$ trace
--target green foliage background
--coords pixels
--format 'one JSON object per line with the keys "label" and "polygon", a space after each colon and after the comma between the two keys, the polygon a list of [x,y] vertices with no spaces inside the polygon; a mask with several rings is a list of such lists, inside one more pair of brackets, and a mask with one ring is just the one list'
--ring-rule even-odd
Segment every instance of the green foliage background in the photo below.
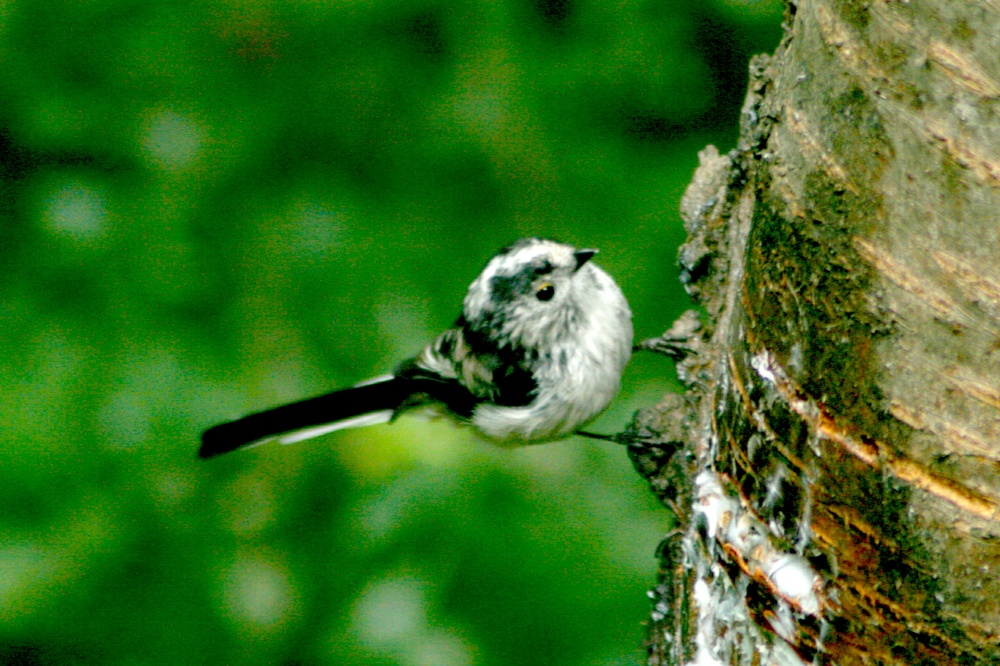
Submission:
{"label": "green foliage background", "polygon": [[[668,521],[620,450],[577,439],[528,449],[500,450],[447,423],[404,418],[393,425],[340,433],[294,447],[264,447],[202,463],[194,455],[200,431],[215,422],[384,373],[456,318],[464,289],[494,251],[522,235],[543,235],[602,249],[598,261],[618,279],[633,306],[638,338],[660,334],[687,305],[673,263],[683,232],[675,210],[704,143],[733,146],[749,54],[772,49],[779,36],[780,5],[744,0],[267,1],[8,0],[0,4],[0,331],[0,508],[0,662],[11,664],[398,664],[418,666],[638,664],[655,550]],[[670,362],[642,354],[630,366],[621,398],[592,430],[620,430],[635,409],[674,389]]]}

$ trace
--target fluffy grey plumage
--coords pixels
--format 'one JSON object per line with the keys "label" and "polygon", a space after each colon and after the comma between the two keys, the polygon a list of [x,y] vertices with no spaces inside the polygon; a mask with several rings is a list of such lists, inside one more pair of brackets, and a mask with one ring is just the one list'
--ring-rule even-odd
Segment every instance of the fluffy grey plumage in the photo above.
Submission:
{"label": "fluffy grey plumage", "polygon": [[204,434],[200,455],[207,457],[272,439],[290,443],[339,429],[387,421],[404,410],[420,405],[435,404],[493,439],[511,443],[541,442],[567,436],[604,410],[618,390],[621,374],[631,354],[633,335],[630,310],[621,291],[608,274],[589,261],[596,251],[529,237],[497,253],[470,286],[459,321],[393,374],[361,385],[253,415],[212,428]]}

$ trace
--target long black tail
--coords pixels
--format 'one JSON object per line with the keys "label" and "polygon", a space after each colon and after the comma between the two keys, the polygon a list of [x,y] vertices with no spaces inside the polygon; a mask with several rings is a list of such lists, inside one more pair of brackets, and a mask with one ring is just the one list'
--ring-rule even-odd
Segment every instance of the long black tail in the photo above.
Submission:
{"label": "long black tail", "polygon": [[461,418],[470,418],[478,399],[456,380],[427,375],[419,370],[406,369],[401,376],[387,376],[334,392],[250,415],[237,420],[212,427],[203,433],[201,446],[198,453],[201,458],[210,458],[244,447],[276,439],[283,443],[291,443],[314,437],[336,430],[388,422],[399,409],[431,401],[441,403],[453,414]]}
{"label": "long black tail", "polygon": [[198,453],[201,458],[209,458],[247,446],[278,438],[287,443],[304,439],[342,428],[374,424],[390,420],[392,413],[406,402],[414,392],[413,380],[392,377],[382,379],[246,416],[238,420],[214,426],[203,433],[201,446]]}

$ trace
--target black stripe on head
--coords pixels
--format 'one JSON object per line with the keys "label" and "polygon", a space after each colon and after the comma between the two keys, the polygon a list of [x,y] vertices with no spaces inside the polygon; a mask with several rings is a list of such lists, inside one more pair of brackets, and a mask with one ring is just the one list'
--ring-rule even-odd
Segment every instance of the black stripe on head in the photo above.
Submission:
{"label": "black stripe on head", "polygon": [[498,304],[508,303],[512,301],[519,295],[527,293],[537,274],[531,265],[524,267],[513,275],[496,275],[491,278],[491,292],[492,300]]}
{"label": "black stripe on head", "polygon": [[523,266],[519,271],[511,275],[495,275],[491,280],[491,293],[494,302],[499,304],[511,302],[516,296],[529,293],[533,282],[537,277],[552,273],[554,267],[547,257],[539,256],[528,265]]}

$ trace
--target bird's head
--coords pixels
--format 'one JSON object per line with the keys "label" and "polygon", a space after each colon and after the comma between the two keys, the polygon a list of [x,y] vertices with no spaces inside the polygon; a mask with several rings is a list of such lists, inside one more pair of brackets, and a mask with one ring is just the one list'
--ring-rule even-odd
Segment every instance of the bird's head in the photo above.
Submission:
{"label": "bird's head", "polygon": [[472,284],[464,301],[463,314],[467,325],[475,332],[486,335],[499,346],[517,346],[531,350],[547,341],[554,342],[564,336],[587,315],[587,302],[600,287],[593,271],[601,270],[588,263],[598,250],[581,249],[551,240],[526,237],[496,254]]}

